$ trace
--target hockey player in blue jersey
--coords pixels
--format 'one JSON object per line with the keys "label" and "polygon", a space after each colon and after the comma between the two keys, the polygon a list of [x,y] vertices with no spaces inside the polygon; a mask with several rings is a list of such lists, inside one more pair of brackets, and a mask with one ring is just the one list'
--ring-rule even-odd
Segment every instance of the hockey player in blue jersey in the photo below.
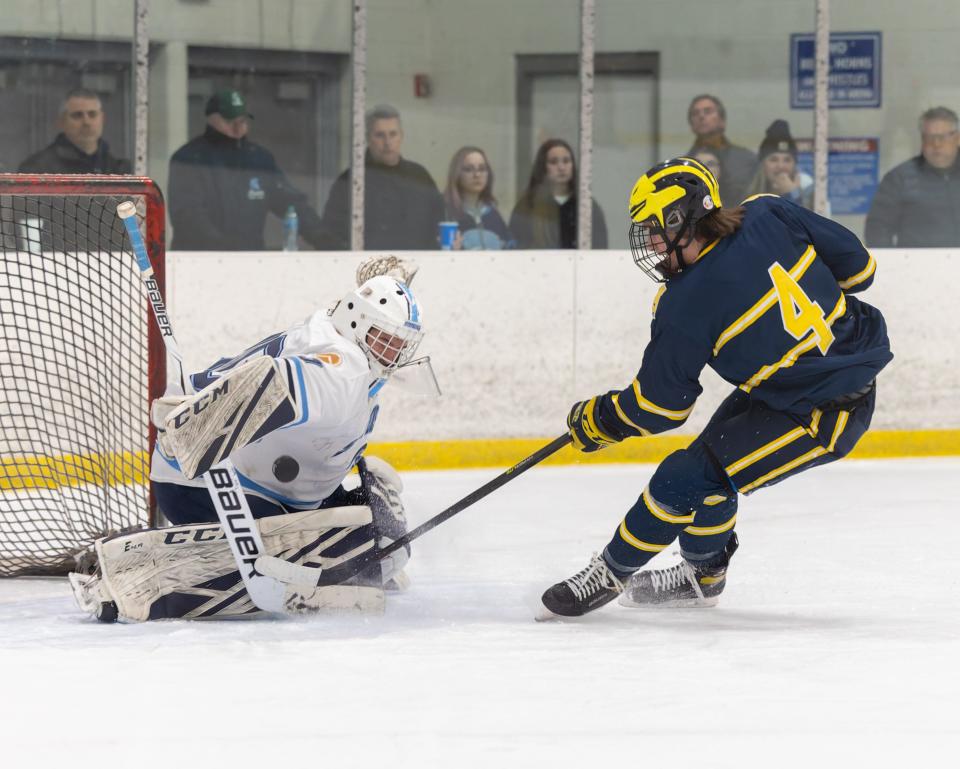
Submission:
{"label": "hockey player in blue jersey", "polygon": [[[874,407],[876,374],[893,358],[881,312],[851,295],[870,286],[877,264],[855,235],[840,225],[773,195],[758,195],[731,209],[722,208],[716,179],[702,163],[682,156],[654,166],[635,183],[629,202],[631,248],[636,265],[662,286],[654,301],[651,337],[637,375],[628,386],[574,404],[566,420],[575,447],[589,453],[631,437],[655,434],[683,425],[702,390],[698,378],[707,364],[735,388],[689,448],[672,453],[661,464],[604,549],[583,570],[545,591],[541,618],[582,615],[618,597],[625,606],[703,606],[715,604],[725,586],[728,564],[738,545],[735,530],[738,497],[847,455],[868,428]],[[682,561],[671,569],[641,570],[644,564],[679,538]]]}

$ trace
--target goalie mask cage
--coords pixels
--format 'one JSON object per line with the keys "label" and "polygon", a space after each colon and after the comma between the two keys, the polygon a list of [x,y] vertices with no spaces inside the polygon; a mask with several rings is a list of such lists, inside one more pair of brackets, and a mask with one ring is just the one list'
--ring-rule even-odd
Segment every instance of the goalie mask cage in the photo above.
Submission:
{"label": "goalie mask cage", "polygon": [[135,202],[157,281],[163,289],[165,212],[161,193],[150,179],[137,177],[0,174],[0,237],[3,257],[0,267],[0,382],[0,576],[64,573],[75,566],[75,556],[104,534],[152,522],[148,456],[155,436],[149,417],[149,403],[165,389],[166,361],[162,340],[146,301],[136,261],[115,206],[126,199]]}

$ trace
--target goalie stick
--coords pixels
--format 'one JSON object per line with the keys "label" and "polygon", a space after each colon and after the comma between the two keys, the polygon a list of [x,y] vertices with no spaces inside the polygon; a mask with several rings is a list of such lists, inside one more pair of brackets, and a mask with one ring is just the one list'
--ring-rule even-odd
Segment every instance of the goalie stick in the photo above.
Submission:
{"label": "goalie stick", "polygon": [[[203,476],[208,492],[250,598],[257,607],[268,612],[283,612],[286,585],[274,578],[257,572],[255,563],[265,552],[259,529],[250,510],[232,462],[227,458],[215,465]],[[155,277],[138,224],[135,204],[129,200],[117,205],[117,213],[123,222],[132,246],[148,300],[170,357],[176,362],[183,393],[193,393],[194,389],[184,369],[182,356],[172,328],[161,291]]]}
{"label": "goalie stick", "polygon": [[317,570],[295,564],[273,556],[265,555],[256,560],[257,571],[286,583],[307,586],[318,586],[339,584],[355,576],[373,564],[382,560],[468,507],[477,502],[570,443],[572,438],[569,433],[565,433],[457,502],[383,548],[370,550],[354,559],[343,564],[323,571],[319,576]]}

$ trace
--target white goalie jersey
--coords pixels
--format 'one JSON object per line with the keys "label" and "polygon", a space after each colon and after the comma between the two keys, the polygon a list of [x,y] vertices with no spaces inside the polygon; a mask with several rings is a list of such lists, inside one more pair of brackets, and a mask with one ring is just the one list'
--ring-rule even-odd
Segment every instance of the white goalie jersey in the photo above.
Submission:
{"label": "white goalie jersey", "polygon": [[[255,357],[266,356],[280,360],[284,365],[295,401],[296,416],[291,423],[230,454],[245,491],[293,509],[313,509],[335,491],[364,450],[379,410],[377,394],[385,380],[376,378],[364,353],[356,343],[341,336],[334,328],[325,311],[318,311],[301,323],[282,333],[271,336],[233,358],[220,360],[207,370],[190,376],[194,387],[199,391],[224,373]],[[201,477],[189,480],[180,471],[176,460],[164,454],[158,443],[154,450],[151,469],[151,480],[201,487],[205,484]]]}

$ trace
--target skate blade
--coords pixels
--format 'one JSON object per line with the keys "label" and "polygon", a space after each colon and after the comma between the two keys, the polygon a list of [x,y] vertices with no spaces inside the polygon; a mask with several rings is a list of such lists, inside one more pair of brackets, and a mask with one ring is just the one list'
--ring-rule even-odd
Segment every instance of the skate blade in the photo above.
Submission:
{"label": "skate blade", "polygon": [[543,605],[541,605],[534,617],[535,622],[545,622],[557,619],[562,619],[561,615],[556,614]]}
{"label": "skate blade", "polygon": [[649,609],[678,608],[709,608],[718,605],[718,597],[714,597],[702,599],[684,599],[660,602],[659,603],[639,602],[635,602],[625,593],[618,598],[619,605],[629,608]]}

